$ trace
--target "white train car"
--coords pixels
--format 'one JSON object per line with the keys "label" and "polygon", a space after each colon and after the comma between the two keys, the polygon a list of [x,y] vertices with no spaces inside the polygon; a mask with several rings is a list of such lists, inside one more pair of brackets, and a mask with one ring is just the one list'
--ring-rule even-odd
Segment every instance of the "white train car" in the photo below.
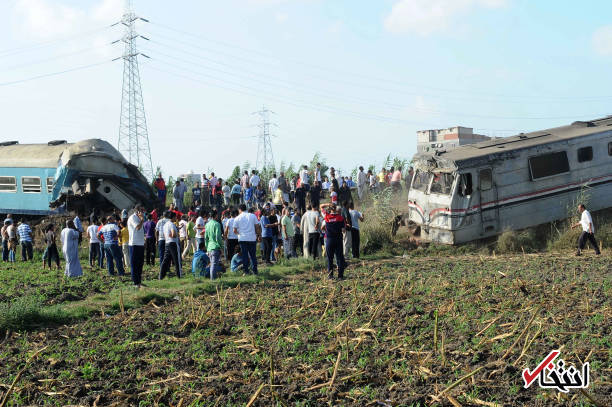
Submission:
{"label": "white train car", "polygon": [[450,244],[459,244],[497,235],[506,230],[522,229],[568,217],[568,208],[574,203],[583,189],[588,190],[589,200],[588,209],[597,210],[612,207],[612,115],[604,118],[582,122],[575,122],[570,125],[467,145],[452,150],[417,154],[414,160],[415,169],[408,200],[409,218],[421,227],[422,240]]}

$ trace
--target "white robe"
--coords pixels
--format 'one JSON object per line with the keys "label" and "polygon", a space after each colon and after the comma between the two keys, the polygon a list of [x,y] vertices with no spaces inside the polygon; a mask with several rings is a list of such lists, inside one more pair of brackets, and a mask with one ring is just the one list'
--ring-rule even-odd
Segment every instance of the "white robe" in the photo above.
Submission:
{"label": "white robe", "polygon": [[63,245],[62,249],[66,264],[65,273],[66,277],[78,277],[83,274],[79,259],[78,246],[79,232],[73,229],[67,228],[62,230],[60,237]]}

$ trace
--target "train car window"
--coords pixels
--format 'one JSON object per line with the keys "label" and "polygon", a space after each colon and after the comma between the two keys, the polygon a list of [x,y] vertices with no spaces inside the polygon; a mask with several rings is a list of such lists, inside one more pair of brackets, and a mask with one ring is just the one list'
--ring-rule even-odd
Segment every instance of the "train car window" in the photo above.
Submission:
{"label": "train car window", "polygon": [[485,191],[491,189],[492,185],[492,173],[491,169],[482,169],[484,170],[480,170],[479,175],[480,189],[481,191]]}
{"label": "train car window", "polygon": [[578,148],[577,154],[578,162],[584,162],[591,161],[593,158],[593,150],[591,146],[588,147]]}
{"label": "train car window", "polygon": [[532,180],[569,172],[569,164],[567,154],[564,150],[559,152],[549,153],[534,157],[528,158],[529,166],[531,173]]}
{"label": "train car window", "polygon": [[16,192],[17,188],[16,181],[16,177],[8,176],[0,176],[0,192]]}
{"label": "train car window", "polygon": [[48,177],[46,183],[47,187],[47,191],[48,193],[52,193],[53,192],[54,178],[52,177]]}
{"label": "train car window", "polygon": [[459,184],[458,189],[458,194],[461,196],[470,196],[472,193],[473,188],[472,185],[472,174],[470,173],[466,173],[464,174],[460,174]]}
{"label": "train car window", "polygon": [[423,192],[427,192],[427,191],[432,174],[426,171],[418,170],[417,170],[414,177],[412,188]]}
{"label": "train car window", "polygon": [[452,174],[448,173],[434,173],[433,181],[430,192],[433,193],[448,195],[450,194],[454,178]]}
{"label": "train car window", "polygon": [[41,191],[41,181],[40,177],[23,177],[21,178],[22,184],[22,192],[27,193],[40,193]]}

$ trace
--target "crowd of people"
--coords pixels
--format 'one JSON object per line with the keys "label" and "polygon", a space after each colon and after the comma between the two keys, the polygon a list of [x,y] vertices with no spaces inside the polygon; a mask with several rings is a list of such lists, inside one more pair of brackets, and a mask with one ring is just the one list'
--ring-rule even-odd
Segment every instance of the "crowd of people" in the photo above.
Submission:
{"label": "crowd of people", "polygon": [[[333,167],[329,169],[329,176],[322,175],[321,164],[311,169],[304,165],[297,175],[289,178],[283,173],[272,174],[265,186],[257,171],[244,172],[239,179],[225,182],[213,174],[203,174],[191,189],[191,202],[185,203],[187,186],[183,179],[176,180],[172,192],[172,203],[166,208],[166,183],[160,173],[154,182],[159,200],[157,207],[148,214],[142,205],[104,216],[92,211],[85,228],[78,215],[68,221],[59,234],[65,265],[65,276],[78,278],[83,272],[79,259],[79,248],[83,239],[89,242],[89,268],[107,269],[109,275],[124,276],[129,268],[133,285],[142,287],[143,265],[159,265],[158,279],[165,278],[173,266],[177,277],[183,277],[183,262],[190,257],[192,274],[215,279],[227,269],[248,274],[258,274],[258,264],[272,265],[282,257],[291,258],[301,256],[315,258],[327,256],[328,274],[331,279],[336,269],[338,278],[343,279],[348,257],[360,258],[360,224],[365,218],[355,207],[355,200],[363,201],[368,192],[376,192],[388,186],[401,190],[401,168],[381,171],[376,176],[360,167],[356,182],[350,177],[338,177]],[[2,260],[8,262],[15,262],[17,246],[21,246],[21,261],[32,261],[34,233],[25,219],[15,223],[9,214],[2,228]],[[43,268],[60,267],[60,258],[56,243],[56,225],[47,223],[42,231],[45,248],[43,255]]]}

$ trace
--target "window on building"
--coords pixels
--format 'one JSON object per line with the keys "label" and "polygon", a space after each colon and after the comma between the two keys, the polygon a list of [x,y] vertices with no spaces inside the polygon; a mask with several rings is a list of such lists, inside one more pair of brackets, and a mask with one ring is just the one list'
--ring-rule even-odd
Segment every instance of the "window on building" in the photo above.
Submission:
{"label": "window on building", "polygon": [[17,187],[16,184],[16,177],[8,176],[0,176],[0,192],[16,192]]}
{"label": "window on building", "polygon": [[426,171],[418,170],[417,170],[415,174],[412,186],[412,188],[423,192],[427,192],[427,191],[432,174]]}
{"label": "window on building", "polygon": [[472,185],[472,174],[470,173],[466,173],[464,174],[460,174],[458,190],[458,194],[461,196],[470,196],[472,193],[473,188]]}
{"label": "window on building", "polygon": [[529,164],[532,180],[538,179],[564,173],[569,172],[569,164],[567,154],[564,150],[560,152],[549,153],[534,157],[529,158]]}
{"label": "window on building", "polygon": [[448,195],[450,194],[454,178],[452,174],[448,173],[434,173],[433,181],[430,192],[433,193]]}
{"label": "window on building", "polygon": [[40,177],[23,177],[21,178],[22,186],[22,192],[27,193],[40,193],[41,191],[41,181]]}
{"label": "window on building", "polygon": [[593,158],[593,150],[591,146],[580,148],[579,148],[577,152],[578,163],[579,162],[584,162],[591,161]]}
{"label": "window on building", "polygon": [[492,188],[492,170],[490,169],[484,169],[479,171],[479,180],[480,190],[482,191],[486,191]]}
{"label": "window on building", "polygon": [[52,177],[48,177],[46,183],[47,187],[47,191],[49,194],[53,192],[54,180],[54,178]]}

